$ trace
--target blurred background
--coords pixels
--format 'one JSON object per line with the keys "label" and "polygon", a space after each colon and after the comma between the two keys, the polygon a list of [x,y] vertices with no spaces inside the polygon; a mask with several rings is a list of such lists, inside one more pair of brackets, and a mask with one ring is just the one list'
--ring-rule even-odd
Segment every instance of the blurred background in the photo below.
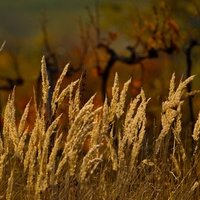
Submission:
{"label": "blurred background", "polygon": [[[81,76],[82,72],[86,70],[85,102],[92,95],[97,92],[97,96],[95,100],[96,105],[101,105],[107,92],[109,99],[111,95],[111,88],[115,73],[118,71],[121,89],[124,82],[132,78],[128,98],[134,98],[140,91],[141,86],[145,91],[147,97],[151,97],[147,114],[149,118],[159,121],[162,101],[166,100],[171,76],[175,71],[178,82],[181,78],[186,78],[191,74],[196,74],[195,80],[185,92],[200,89],[199,78],[200,49],[199,45],[200,29],[200,3],[196,0],[187,1],[157,0],[85,0],[31,0],[27,1],[23,0],[16,1],[6,0],[0,0],[0,44],[6,43],[0,53],[0,105],[3,112],[7,96],[17,84],[16,103],[20,113],[33,94],[32,87],[39,88],[40,82],[40,75],[41,57],[45,55],[47,67],[53,75],[53,84],[66,64],[70,61],[70,69],[66,77],[65,85]],[[199,111],[199,94],[196,94],[189,103],[187,98],[184,109],[188,114],[185,124],[189,121],[194,121]],[[149,120],[151,125],[154,120]]]}

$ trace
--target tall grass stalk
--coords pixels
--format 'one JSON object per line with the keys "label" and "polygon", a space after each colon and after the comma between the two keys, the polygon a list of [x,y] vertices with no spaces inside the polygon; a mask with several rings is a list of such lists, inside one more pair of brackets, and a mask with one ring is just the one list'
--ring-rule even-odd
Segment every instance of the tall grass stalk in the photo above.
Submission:
{"label": "tall grass stalk", "polygon": [[[116,73],[114,80],[111,100],[107,96],[101,107],[95,108],[94,103],[95,94],[85,104],[81,98],[82,88],[82,77],[61,90],[61,86],[68,69],[67,64],[57,82],[51,97],[49,99],[49,84],[45,61],[43,56],[41,69],[42,79],[42,92],[41,101],[37,106],[35,94],[32,102],[28,102],[17,126],[15,102],[15,88],[9,97],[4,112],[4,122],[0,140],[0,199],[98,199],[198,199],[200,195],[199,186],[200,170],[199,157],[200,114],[197,119],[191,137],[195,145],[191,157],[189,152],[191,148],[187,146],[182,136],[185,132],[182,126],[182,118],[185,113],[181,112],[184,101],[183,95],[187,84],[193,80],[194,75],[185,80],[181,80],[176,88],[175,73],[171,78],[168,97],[162,105],[161,121],[162,126],[159,134],[152,143],[148,143],[149,133],[146,128],[147,124],[146,109],[151,98],[146,98],[143,88],[136,97],[128,102],[126,96],[131,80],[126,81],[121,92],[118,74]],[[33,129],[28,123],[29,108],[35,106],[35,119]],[[63,111],[63,103],[66,109]],[[68,120],[63,122],[63,118]],[[146,149],[151,149],[150,153]]]}

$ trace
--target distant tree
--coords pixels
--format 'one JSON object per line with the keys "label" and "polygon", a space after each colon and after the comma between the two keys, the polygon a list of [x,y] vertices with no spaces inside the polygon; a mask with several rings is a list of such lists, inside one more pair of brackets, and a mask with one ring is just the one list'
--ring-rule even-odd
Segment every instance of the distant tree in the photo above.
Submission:
{"label": "distant tree", "polygon": [[[0,90],[6,91],[10,91],[9,92],[13,90],[14,86],[21,85],[25,82],[24,81],[19,70],[19,65],[17,55],[12,49],[8,49],[8,54],[10,57],[13,64],[13,68],[15,75],[16,73],[16,78],[7,77],[7,76],[0,75],[0,80],[5,83],[2,83],[0,86]],[[5,42],[1,45],[0,52],[2,51],[4,47],[6,42]]]}
{"label": "distant tree", "polygon": [[[199,29],[195,24],[195,22],[200,23],[198,4],[200,3],[194,1],[181,3],[176,2],[174,6],[174,1],[155,1],[149,5],[138,10],[133,8],[132,2],[127,0],[126,3],[116,2],[112,3],[108,2],[100,6],[96,0],[94,12],[87,8],[89,18],[89,22],[84,26],[81,23],[81,43],[82,53],[80,57],[80,65],[76,69],[80,70],[82,67],[86,66],[89,59],[88,57],[93,57],[94,60],[93,67],[101,80],[101,87],[102,99],[104,99],[107,92],[108,82],[112,68],[116,65],[126,65],[132,67],[134,67],[139,64],[142,70],[147,70],[148,66],[144,67],[151,60],[159,59],[165,54],[172,57],[171,58],[179,60],[180,64],[177,66],[185,66],[186,70],[180,70],[186,77],[190,77],[193,67],[195,56],[192,55],[192,49],[200,44],[197,33]],[[190,121],[194,124],[194,120],[193,103],[190,95],[188,99]],[[123,49],[122,43],[117,45],[117,41],[121,39],[126,42],[127,46]],[[192,90],[192,85],[189,83],[187,89],[188,95]],[[104,51],[108,55],[107,58],[101,58]],[[159,79],[154,74],[150,74],[156,79]],[[188,6],[194,11],[188,11]],[[122,46],[120,48],[121,52],[118,52],[119,46]],[[144,81],[144,77],[141,77],[141,81]],[[184,20],[182,19],[182,15],[185,15]]]}

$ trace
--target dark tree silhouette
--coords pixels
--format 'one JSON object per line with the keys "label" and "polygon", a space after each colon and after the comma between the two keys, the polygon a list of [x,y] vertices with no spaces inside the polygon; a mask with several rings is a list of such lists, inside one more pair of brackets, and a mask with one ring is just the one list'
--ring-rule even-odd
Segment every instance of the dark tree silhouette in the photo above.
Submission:
{"label": "dark tree silhouette", "polygon": [[[25,82],[24,81],[20,73],[19,69],[19,65],[18,61],[17,56],[12,50],[9,50],[9,54],[13,62],[14,70],[15,74],[16,72],[17,78],[13,78],[2,76],[0,76],[0,80],[1,80],[6,83],[4,85],[0,85],[0,90],[7,91],[12,91],[15,86],[21,85]],[[5,41],[0,48],[0,52],[2,51],[5,45]]]}
{"label": "dark tree silhouette", "polygon": [[[191,76],[192,64],[192,51],[195,46],[199,46],[200,44],[200,42],[199,41],[195,39],[191,39],[189,42],[189,44],[187,48],[186,49],[185,54],[186,56],[187,70],[186,76],[189,77]],[[188,100],[189,107],[190,121],[192,125],[192,130],[195,122],[193,108],[192,97],[189,97]],[[189,94],[192,90],[192,83],[190,82],[187,86],[187,91]]]}

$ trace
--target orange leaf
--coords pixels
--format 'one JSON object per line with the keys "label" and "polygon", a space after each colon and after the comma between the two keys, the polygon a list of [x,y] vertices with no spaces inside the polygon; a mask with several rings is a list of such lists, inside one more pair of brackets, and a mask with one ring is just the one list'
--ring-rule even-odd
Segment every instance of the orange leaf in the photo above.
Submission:
{"label": "orange leaf", "polygon": [[114,41],[115,40],[118,38],[118,33],[110,31],[108,33],[110,39]]}
{"label": "orange leaf", "polygon": [[167,21],[167,23],[174,31],[178,36],[179,33],[179,28],[178,24],[173,20],[171,19]]}

